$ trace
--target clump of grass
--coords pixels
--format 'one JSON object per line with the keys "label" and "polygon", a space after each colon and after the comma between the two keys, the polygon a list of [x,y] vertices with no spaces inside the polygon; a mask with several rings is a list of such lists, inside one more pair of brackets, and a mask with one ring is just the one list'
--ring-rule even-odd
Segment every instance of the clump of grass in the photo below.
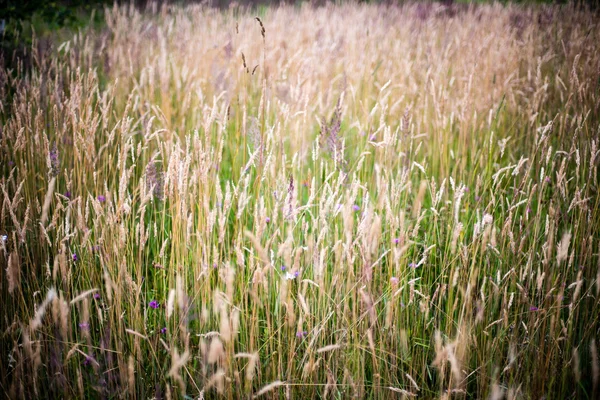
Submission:
{"label": "clump of grass", "polygon": [[193,397],[254,398],[369,397],[515,398],[528,397],[598,397],[600,372],[597,350],[600,286],[598,164],[600,125],[598,78],[600,31],[596,13],[572,6],[470,5],[406,4],[397,6],[358,4],[269,8],[258,17],[235,5],[226,11],[200,6],[113,7],[105,9],[106,26],[78,32],[67,42],[54,44],[54,51],[35,55],[32,68],[0,69],[0,227],[1,294],[4,314],[0,322],[0,387],[9,398]]}

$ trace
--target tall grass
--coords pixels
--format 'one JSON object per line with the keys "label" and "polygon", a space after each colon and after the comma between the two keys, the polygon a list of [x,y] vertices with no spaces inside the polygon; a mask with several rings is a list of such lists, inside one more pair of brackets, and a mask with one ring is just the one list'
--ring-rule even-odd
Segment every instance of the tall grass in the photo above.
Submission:
{"label": "tall grass", "polygon": [[89,28],[47,51],[32,46],[32,68],[0,69],[0,235],[2,317],[0,321],[0,389],[9,398],[409,398],[596,398],[600,396],[598,354],[600,274],[600,205],[598,173],[600,122],[600,31],[598,15],[570,6],[529,8],[498,4],[458,7],[409,4],[401,6],[336,5],[269,8],[260,16],[236,6],[220,11],[200,6],[105,9],[105,29]]}

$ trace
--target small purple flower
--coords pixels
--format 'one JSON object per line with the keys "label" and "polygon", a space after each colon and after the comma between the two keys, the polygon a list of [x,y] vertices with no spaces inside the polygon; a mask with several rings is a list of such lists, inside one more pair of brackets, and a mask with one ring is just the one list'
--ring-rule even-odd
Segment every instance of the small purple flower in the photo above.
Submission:
{"label": "small purple flower", "polygon": [[66,198],[71,199],[72,196],[70,191],[66,191],[64,195]]}
{"label": "small purple flower", "polygon": [[97,300],[99,300],[101,297],[100,293],[94,293],[93,298]]}
{"label": "small purple flower", "polygon": [[308,332],[306,331],[299,331],[296,333],[296,337],[298,338],[302,338],[308,335]]}
{"label": "small purple flower", "polygon": [[267,222],[265,223],[270,223],[271,221],[270,217],[266,217],[265,221]]}
{"label": "small purple flower", "polygon": [[74,253],[73,252],[72,257],[73,262],[77,262],[78,261],[78,257],[76,253]]}
{"label": "small purple flower", "polygon": [[528,309],[533,312],[540,310],[539,309],[539,308],[534,306],[532,306]]}
{"label": "small purple flower", "polygon": [[467,187],[464,188],[465,193],[468,193],[469,192],[469,188]]}
{"label": "small purple flower", "polygon": [[213,263],[213,268],[217,268],[218,267],[217,263]]}
{"label": "small purple flower", "polygon": [[281,269],[282,272],[286,270],[286,266],[284,264],[283,266],[282,264]]}
{"label": "small purple flower", "polygon": [[352,209],[356,212],[360,210],[360,207],[357,205],[355,203],[352,207]]}
{"label": "small purple flower", "polygon": [[14,166],[15,162],[14,164],[14,161],[10,160],[9,159],[8,164],[10,167]]}
{"label": "small purple flower", "polygon": [[81,322],[83,323],[79,323],[78,325],[81,330],[88,330],[90,326],[89,323],[85,322]]}
{"label": "small purple flower", "polygon": [[284,277],[285,277],[286,280],[292,280],[296,279],[299,275],[299,273],[300,272],[296,271],[292,273],[288,272],[286,272]]}
{"label": "small purple flower", "polygon": [[399,238],[394,238],[393,240],[394,244],[399,244],[400,241]]}
{"label": "small purple flower", "polygon": [[102,203],[106,201],[106,197],[103,195],[99,195],[97,198],[98,201]]}
{"label": "small purple flower", "polygon": [[159,304],[158,301],[154,300],[153,300],[149,302],[149,307],[154,308],[152,309],[156,309],[159,308]]}
{"label": "small purple flower", "polygon": [[531,213],[531,208],[528,207],[526,210],[527,215],[528,214]]}
{"label": "small purple flower", "polygon": [[83,363],[84,366],[87,366],[91,364],[92,357],[91,359],[91,357],[86,355],[86,357]]}
{"label": "small purple flower", "polygon": [[415,269],[419,266],[417,264],[413,262],[414,263],[410,263],[408,266],[411,268]]}
{"label": "small purple flower", "polygon": [[376,134],[373,134],[369,136],[369,141],[374,141],[376,137]]}
{"label": "small purple flower", "polygon": [[544,180],[546,184],[547,183],[550,183],[551,181],[550,177],[548,176],[546,176]]}
{"label": "small purple flower", "polygon": [[162,329],[161,327],[160,333],[162,334],[166,334],[167,332],[167,327],[163,327]]}

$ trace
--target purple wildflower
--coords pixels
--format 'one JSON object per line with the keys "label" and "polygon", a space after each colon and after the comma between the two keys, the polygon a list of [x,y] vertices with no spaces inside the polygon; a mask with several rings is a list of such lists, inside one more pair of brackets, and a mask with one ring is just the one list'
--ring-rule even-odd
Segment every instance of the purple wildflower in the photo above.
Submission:
{"label": "purple wildflower", "polygon": [[306,331],[299,331],[296,333],[296,337],[299,338],[303,338],[308,335],[308,332]]}
{"label": "purple wildflower", "polygon": [[71,199],[72,196],[70,191],[66,191],[64,195],[66,198]]}
{"label": "purple wildflower", "polygon": [[286,266],[284,265],[281,266],[281,271],[285,271],[286,270]]}
{"label": "purple wildflower", "polygon": [[408,266],[411,268],[415,269],[419,266],[417,264],[413,262],[414,263],[410,263]]}
{"label": "purple wildflower", "polygon": [[149,302],[149,307],[154,308],[152,309],[156,309],[160,306],[159,305],[158,301],[154,300],[153,300]]}
{"label": "purple wildflower", "polygon": [[270,223],[271,221],[270,217],[266,217],[265,221],[267,222],[265,223]]}
{"label": "purple wildflower", "polygon": [[399,238],[394,238],[393,240],[394,244],[399,244],[400,241]]}
{"label": "purple wildflower", "polygon": [[99,300],[101,297],[100,293],[94,293],[93,298],[97,300]]}
{"label": "purple wildflower", "polygon": [[352,208],[355,212],[360,210],[360,207],[358,205],[354,204],[352,207]]}
{"label": "purple wildflower", "polygon": [[106,201],[106,197],[103,195],[99,195],[97,198],[98,201],[102,203]]}
{"label": "purple wildflower", "polygon": [[88,330],[90,326],[89,323],[85,322],[81,322],[83,323],[79,323],[78,325],[81,330]]}
{"label": "purple wildflower", "polygon": [[547,183],[550,183],[551,181],[550,177],[548,176],[546,176],[544,180],[546,184]]}
{"label": "purple wildflower", "polygon": [[167,332],[167,327],[163,327],[162,329],[161,327],[160,333],[162,334],[166,334]]}
{"label": "purple wildflower", "polygon": [[528,207],[526,210],[527,215],[528,214],[531,213],[531,208]]}
{"label": "purple wildflower", "polygon": [[78,257],[76,253],[74,253],[73,252],[72,257],[73,262],[77,262],[78,261]]}
{"label": "purple wildflower", "polygon": [[10,167],[14,166],[15,162],[14,164],[14,161],[10,160],[9,159],[8,164]]}
{"label": "purple wildflower", "polygon": [[83,363],[84,366],[87,366],[91,364],[92,357],[86,355],[85,359]]}
{"label": "purple wildflower", "polygon": [[217,268],[218,267],[217,263],[213,263],[213,268]]}
{"label": "purple wildflower", "polygon": [[296,279],[299,275],[299,272],[297,271],[293,273],[287,272],[285,274],[285,279],[288,280],[292,280]]}
{"label": "purple wildflower", "polygon": [[538,307],[532,306],[528,309],[533,312],[535,311],[538,311],[539,309]]}

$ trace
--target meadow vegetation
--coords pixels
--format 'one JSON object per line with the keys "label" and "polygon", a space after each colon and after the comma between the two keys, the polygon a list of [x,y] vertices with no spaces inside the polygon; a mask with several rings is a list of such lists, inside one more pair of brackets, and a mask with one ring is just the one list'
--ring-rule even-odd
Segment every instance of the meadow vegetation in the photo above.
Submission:
{"label": "meadow vegetation", "polygon": [[445,398],[599,398],[600,205],[598,171],[600,155],[600,20],[597,13],[571,6],[407,4],[398,6],[357,4],[271,7],[257,11],[235,6],[219,10],[201,6],[106,7],[103,26],[93,24],[50,46],[31,45],[27,60],[0,67],[0,339],[0,389],[3,397],[15,398]]}

